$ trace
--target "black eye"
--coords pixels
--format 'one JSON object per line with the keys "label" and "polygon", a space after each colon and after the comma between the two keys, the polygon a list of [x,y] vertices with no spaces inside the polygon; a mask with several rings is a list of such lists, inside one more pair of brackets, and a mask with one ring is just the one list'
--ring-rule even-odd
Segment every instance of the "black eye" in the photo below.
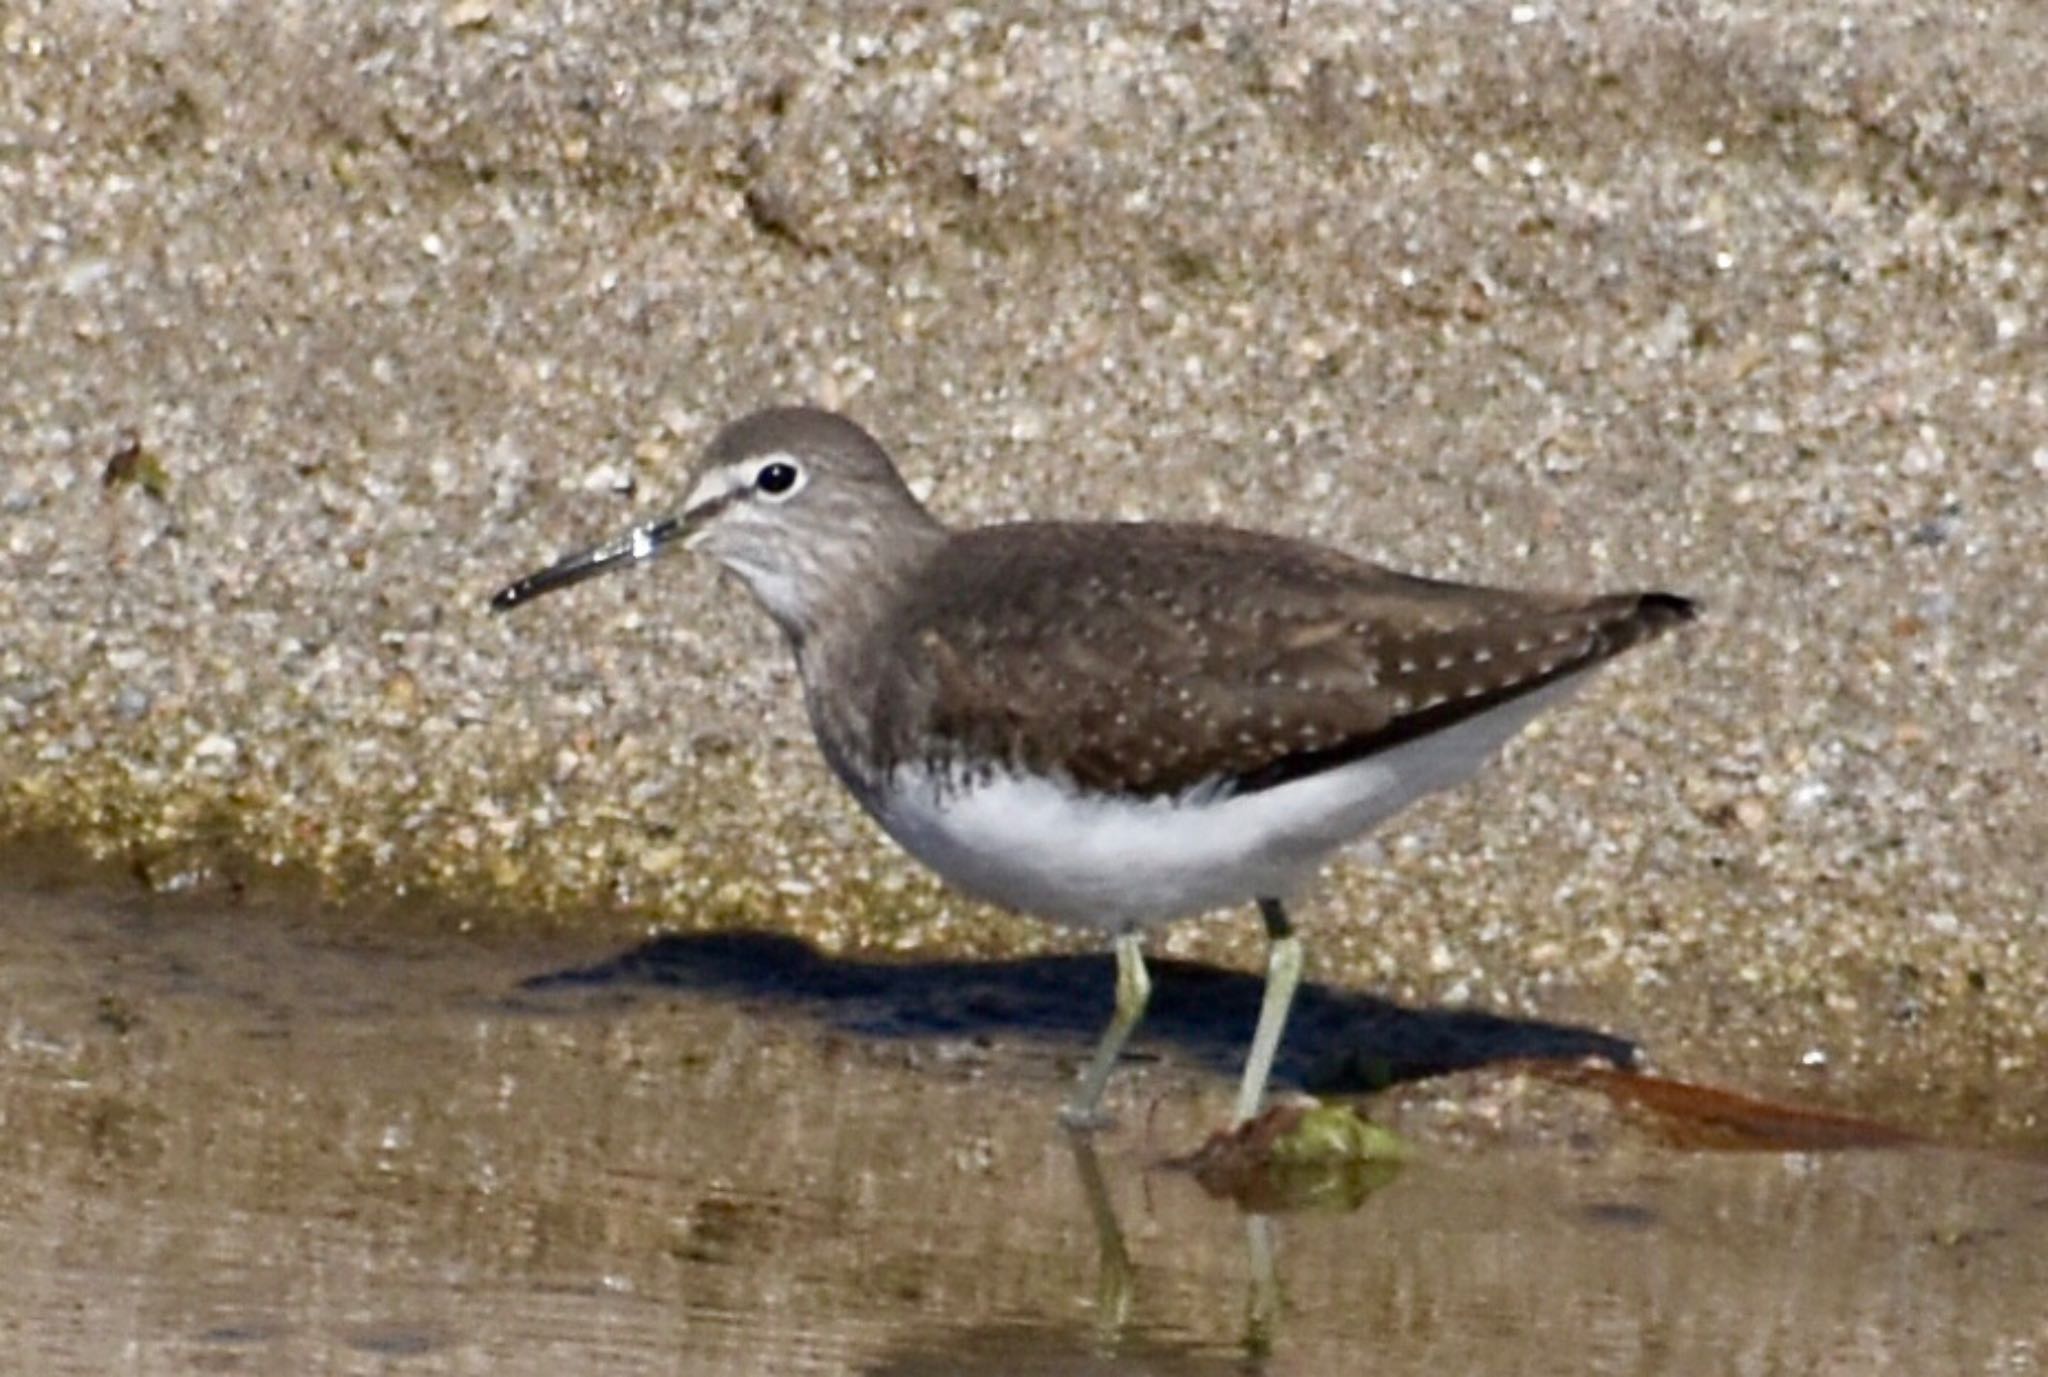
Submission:
{"label": "black eye", "polygon": [[781,461],[774,461],[763,466],[757,474],[755,482],[758,489],[765,494],[775,496],[786,494],[794,488],[799,478],[799,472],[795,465]]}

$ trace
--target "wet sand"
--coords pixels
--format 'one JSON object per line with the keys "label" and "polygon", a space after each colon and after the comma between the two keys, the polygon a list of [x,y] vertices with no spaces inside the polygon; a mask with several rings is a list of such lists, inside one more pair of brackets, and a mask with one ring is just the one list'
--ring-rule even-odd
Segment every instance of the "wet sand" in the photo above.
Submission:
{"label": "wet sand", "polygon": [[1367,1104],[1410,1140],[1411,1160],[1306,1209],[1260,1221],[1167,1165],[1225,1112],[1230,1081],[1171,1044],[1145,1043],[1115,1097],[1128,1116],[1088,1163],[1050,1117],[1086,1037],[1003,1028],[964,1011],[951,1034],[914,1032],[824,979],[799,982],[811,1005],[640,980],[560,980],[608,959],[587,944],[376,932],[340,913],[77,892],[11,893],[1,900],[0,1247],[11,1260],[0,1331],[22,1372],[1158,1373],[1354,1371],[1367,1350],[1375,1371],[1590,1373],[2024,1373],[2048,1357],[2048,1166],[1948,1148],[1832,1153],[1690,1153],[1661,1148],[1587,1096],[1563,1101],[1472,1074],[1453,1087],[1421,1083]]}

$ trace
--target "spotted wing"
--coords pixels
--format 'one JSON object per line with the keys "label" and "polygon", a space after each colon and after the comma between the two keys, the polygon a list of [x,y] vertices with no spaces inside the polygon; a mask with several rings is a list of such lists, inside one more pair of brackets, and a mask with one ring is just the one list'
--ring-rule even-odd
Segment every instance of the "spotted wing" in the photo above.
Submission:
{"label": "spotted wing", "polygon": [[1216,785],[1244,792],[1271,787],[1392,748],[1589,669],[1694,612],[1687,600],[1656,593],[1574,598],[1445,583],[1408,576],[1325,550],[1254,533],[1207,527],[1033,524],[977,530],[950,543],[924,595],[907,605],[889,640],[890,654],[907,668],[901,700],[877,706],[900,752],[940,742],[958,769],[987,762],[1064,775],[1085,788],[1151,796]]}

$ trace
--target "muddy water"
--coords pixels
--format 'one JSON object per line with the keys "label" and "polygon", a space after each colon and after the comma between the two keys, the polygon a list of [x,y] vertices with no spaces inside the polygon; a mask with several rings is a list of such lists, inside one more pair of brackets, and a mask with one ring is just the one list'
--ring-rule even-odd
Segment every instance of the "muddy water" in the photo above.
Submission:
{"label": "muddy water", "polygon": [[[1325,1373],[2025,1373],[2048,1367],[2048,1170],[2019,1158],[1931,1148],[1825,1153],[1683,1152],[1657,1146],[1593,1103],[1526,1105],[1586,1090],[1511,1093],[1479,1072],[1407,1089],[1374,1110],[1403,1122],[1415,1158],[1320,1190],[1313,1208],[1253,1216],[1162,1161],[1200,1141],[1229,1099],[1200,1039],[1169,1040],[1120,1087],[1128,1122],[1087,1153],[1050,1125],[1050,1110],[1086,1037],[1029,1010],[1058,968],[944,997],[904,1014],[908,988],[849,963],[777,959],[762,948],[676,944],[621,952],[357,930],[338,920],[72,893],[0,896],[0,1368],[27,1373]],[[749,986],[733,965],[772,968]]]}

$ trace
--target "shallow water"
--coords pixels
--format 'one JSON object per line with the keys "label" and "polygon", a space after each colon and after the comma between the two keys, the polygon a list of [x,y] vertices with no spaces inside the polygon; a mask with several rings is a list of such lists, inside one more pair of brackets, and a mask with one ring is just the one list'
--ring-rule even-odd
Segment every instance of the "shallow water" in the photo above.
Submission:
{"label": "shallow water", "polygon": [[2048,1366],[2048,1168],[2020,1158],[1932,1148],[1831,1153],[1685,1152],[1655,1146],[1581,1090],[1517,1094],[1475,1072],[1380,1099],[1415,1146],[1411,1162],[1337,1181],[1312,1209],[1254,1217],[1163,1162],[1198,1143],[1227,1107],[1230,1085],[1210,1064],[1241,1034],[1236,1009],[1181,1008],[1116,1088],[1127,1122],[1085,1151],[1050,1116],[1086,1040],[1063,1003],[1094,1012],[1108,999],[1101,965],[1020,964],[985,980],[793,956],[770,943],[658,943],[630,952],[356,928],[335,917],[72,893],[0,896],[0,1351],[4,1372],[675,1373],[1515,1372],[1520,1373],[2024,1373]]}

